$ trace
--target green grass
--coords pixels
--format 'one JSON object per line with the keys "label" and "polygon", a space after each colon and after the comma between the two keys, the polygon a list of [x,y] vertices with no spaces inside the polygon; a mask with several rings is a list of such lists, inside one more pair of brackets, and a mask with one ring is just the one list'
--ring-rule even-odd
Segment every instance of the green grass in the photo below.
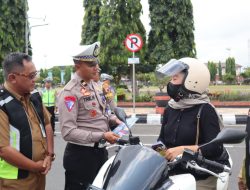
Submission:
{"label": "green grass", "polygon": [[[250,101],[250,85],[213,85],[209,86],[209,93],[214,94],[219,96],[211,96],[209,97],[213,100],[228,101]],[[149,95],[153,95],[157,92],[159,92],[159,88],[156,86],[154,86],[146,87],[145,86],[139,90],[140,97],[141,96]],[[127,101],[130,101],[132,98],[132,93],[126,92],[126,97]],[[166,92],[166,88],[165,89],[164,87],[163,92]]]}
{"label": "green grass", "polygon": [[209,91],[212,92],[235,92],[239,91],[244,92],[249,92],[250,94],[250,85],[213,85],[209,86]]}

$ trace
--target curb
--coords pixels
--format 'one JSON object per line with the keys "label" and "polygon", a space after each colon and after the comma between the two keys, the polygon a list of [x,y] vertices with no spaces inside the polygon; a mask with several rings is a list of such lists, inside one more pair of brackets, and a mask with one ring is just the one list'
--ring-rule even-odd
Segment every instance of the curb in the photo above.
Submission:
{"label": "curb", "polygon": [[[249,108],[250,106],[250,102],[248,101],[221,101],[223,102],[217,101],[211,101],[212,104],[217,108]],[[157,107],[156,102],[136,102],[134,106],[139,108],[142,107],[151,107],[149,108]],[[118,107],[133,107],[133,103],[131,102],[118,102]],[[164,106],[163,108],[165,108]]]}
{"label": "curb", "polygon": [[[222,119],[224,125],[242,125],[247,123],[247,115],[241,115],[227,114],[223,114],[221,115],[220,115]],[[134,115],[140,119],[135,123],[149,124],[154,125],[161,125],[162,117],[162,115],[160,114],[136,114]]]}
{"label": "curb", "polygon": [[[132,116],[138,117],[139,118],[137,122],[136,123],[142,124],[157,125],[161,125],[162,118],[163,118],[161,114],[133,114]],[[247,119],[248,115],[242,115],[226,114],[222,114],[220,115],[222,119],[224,125],[243,125],[247,123]],[[59,122],[58,121],[58,115],[56,115],[55,121]]]}

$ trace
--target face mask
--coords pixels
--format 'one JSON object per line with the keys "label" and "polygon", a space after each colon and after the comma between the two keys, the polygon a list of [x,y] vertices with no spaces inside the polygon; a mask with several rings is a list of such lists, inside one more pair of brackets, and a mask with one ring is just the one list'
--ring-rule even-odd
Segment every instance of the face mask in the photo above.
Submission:
{"label": "face mask", "polygon": [[177,102],[183,97],[181,96],[180,95],[180,89],[182,85],[183,84],[175,85],[173,83],[169,82],[167,85],[167,91],[169,96]]}

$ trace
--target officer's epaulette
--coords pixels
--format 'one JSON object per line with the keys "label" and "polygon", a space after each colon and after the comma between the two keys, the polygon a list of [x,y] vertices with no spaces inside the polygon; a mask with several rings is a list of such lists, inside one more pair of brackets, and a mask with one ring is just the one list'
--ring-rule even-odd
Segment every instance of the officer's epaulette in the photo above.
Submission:
{"label": "officer's epaulette", "polygon": [[77,82],[77,79],[73,79],[69,81],[64,88],[64,90],[69,91],[75,86],[76,86]]}

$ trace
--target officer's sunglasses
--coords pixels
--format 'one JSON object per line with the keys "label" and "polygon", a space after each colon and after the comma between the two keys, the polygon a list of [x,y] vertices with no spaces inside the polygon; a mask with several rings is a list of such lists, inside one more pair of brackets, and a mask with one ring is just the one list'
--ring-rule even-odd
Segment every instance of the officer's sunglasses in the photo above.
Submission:
{"label": "officer's sunglasses", "polygon": [[31,80],[32,80],[36,77],[39,72],[37,71],[33,72],[29,73],[31,74],[17,73],[19,72],[13,72],[13,74],[20,76],[22,76]]}

